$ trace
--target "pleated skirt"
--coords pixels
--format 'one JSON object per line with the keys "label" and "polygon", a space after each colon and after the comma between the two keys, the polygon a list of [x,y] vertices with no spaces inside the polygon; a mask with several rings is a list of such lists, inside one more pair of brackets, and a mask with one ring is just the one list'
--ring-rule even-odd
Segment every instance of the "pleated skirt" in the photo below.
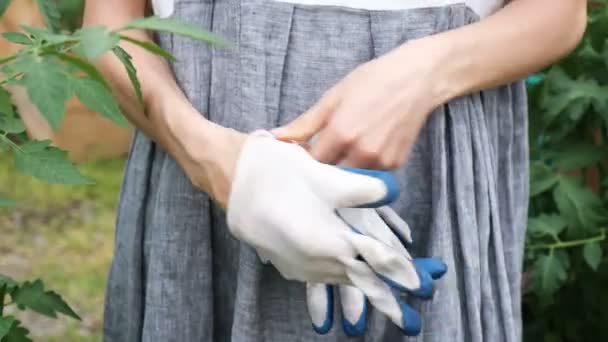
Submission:
{"label": "pleated skirt", "polygon": [[[242,342],[339,341],[516,342],[521,340],[520,282],[527,212],[528,182],[527,103],[524,83],[518,82],[454,99],[431,114],[404,166],[395,171],[403,192],[392,207],[410,224],[415,242],[412,255],[441,257],[450,269],[440,282],[433,301],[408,300],[424,316],[423,332],[417,337],[407,338],[381,314],[372,311],[365,336],[349,340],[338,323],[327,336],[314,334],[307,314],[304,283],[285,281],[272,266],[262,265],[252,248],[232,238],[226,226],[224,212],[216,207],[205,193],[193,187],[173,158],[139,131],[135,134],[124,176],[117,217],[114,258],[111,266],[105,307],[104,338],[108,341],[229,341]],[[181,36],[162,34],[157,37],[159,44],[178,58],[172,65],[176,80],[196,108],[213,122],[245,132],[287,124],[314,103],[328,89],[357,66],[382,55],[408,41],[478,21],[478,16],[464,5],[394,11],[370,11],[335,7],[298,5],[265,0],[177,0],[174,16],[220,35],[235,45],[229,49],[212,47]]]}

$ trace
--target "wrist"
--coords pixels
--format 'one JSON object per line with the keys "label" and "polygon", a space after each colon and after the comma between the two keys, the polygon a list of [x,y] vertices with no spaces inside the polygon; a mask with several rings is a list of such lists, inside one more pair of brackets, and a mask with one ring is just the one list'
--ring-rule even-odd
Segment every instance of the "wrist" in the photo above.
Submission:
{"label": "wrist", "polygon": [[435,35],[410,41],[397,49],[396,53],[399,59],[417,63],[416,67],[423,73],[424,79],[428,80],[428,92],[432,108],[435,108],[444,104],[454,98],[463,95],[468,84],[469,79],[461,79],[463,74],[460,70],[466,70],[469,63],[470,65],[470,54],[459,54],[457,44],[452,37],[447,37],[442,34]]}
{"label": "wrist", "polygon": [[165,115],[166,129],[177,147],[177,153],[172,153],[194,186],[204,191],[212,197],[221,207],[225,207],[229,196],[238,158],[246,135],[231,129],[220,126],[209,121],[186,101],[183,106],[173,107],[170,115]]}

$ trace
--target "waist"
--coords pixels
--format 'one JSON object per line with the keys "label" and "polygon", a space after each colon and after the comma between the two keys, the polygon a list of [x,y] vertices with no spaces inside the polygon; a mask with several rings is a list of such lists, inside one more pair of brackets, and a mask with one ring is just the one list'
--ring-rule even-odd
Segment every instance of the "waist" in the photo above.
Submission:
{"label": "waist", "polygon": [[297,4],[323,6],[334,6],[370,10],[400,10],[417,8],[445,6],[460,3],[465,3],[465,0],[274,0],[274,1]]}

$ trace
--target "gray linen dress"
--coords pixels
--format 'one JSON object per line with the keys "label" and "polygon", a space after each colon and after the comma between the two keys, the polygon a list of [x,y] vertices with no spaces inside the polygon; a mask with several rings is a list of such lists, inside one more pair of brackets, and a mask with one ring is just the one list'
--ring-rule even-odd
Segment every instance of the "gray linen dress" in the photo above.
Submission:
{"label": "gray linen dress", "polygon": [[[381,314],[372,312],[365,337],[348,340],[337,321],[329,335],[314,334],[307,314],[304,283],[285,281],[272,266],[262,265],[251,248],[233,239],[227,229],[223,212],[214,206],[206,194],[194,188],[173,159],[140,132],[136,132],[127,166],[118,211],[114,258],[110,274],[105,311],[105,340],[110,341],[277,341],[473,341],[521,341],[520,278],[527,211],[527,119],[526,94],[522,81],[455,99],[433,112],[424,128],[406,165],[395,172],[404,191],[393,207],[410,223],[416,244],[413,255],[441,257],[449,267],[432,302],[410,301],[423,315],[423,332],[416,338],[407,338]],[[159,35],[159,43],[178,58],[172,67],[178,82],[196,108],[214,122],[246,132],[285,124],[314,103],[324,92],[356,66],[381,55],[406,41],[461,26],[479,19],[466,5],[393,11],[371,11],[333,7],[304,6],[265,0],[177,0],[175,16],[221,35],[239,46],[235,49],[218,49],[175,35]]]}

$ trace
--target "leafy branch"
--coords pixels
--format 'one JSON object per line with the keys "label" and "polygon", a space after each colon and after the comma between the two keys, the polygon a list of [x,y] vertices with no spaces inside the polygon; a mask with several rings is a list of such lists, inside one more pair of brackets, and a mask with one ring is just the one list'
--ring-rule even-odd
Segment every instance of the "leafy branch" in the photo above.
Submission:
{"label": "leafy branch", "polygon": [[[603,295],[608,277],[608,258],[604,257],[607,244],[606,231],[608,224],[608,2],[603,1],[589,1],[588,25],[584,38],[574,52],[554,65],[528,79],[530,170],[530,201],[525,258],[524,307],[525,341],[573,341],[582,342],[608,339],[608,330],[604,323],[607,318],[604,308],[608,305],[608,297]],[[586,308],[582,310],[572,310],[576,307]]]}
{"label": "leafy branch", "polygon": [[[13,103],[7,86],[24,87],[29,99],[54,129],[60,127],[68,100],[75,97],[88,108],[119,125],[126,126],[127,122],[108,82],[94,65],[94,61],[106,53],[113,53],[123,65],[141,106],[145,110],[142,88],[131,56],[119,45],[123,42],[129,42],[167,60],[175,60],[171,54],[153,42],[141,40],[128,36],[126,32],[133,29],[160,31],[186,36],[199,41],[225,47],[230,46],[220,38],[193,25],[173,19],[163,19],[155,17],[139,18],[116,30],[109,30],[103,27],[84,27],[71,32],[62,30],[62,18],[56,0],[35,0],[46,23],[45,29],[21,25],[21,32],[5,32],[1,34],[3,39],[23,47],[18,52],[0,58],[0,121],[0,150],[12,153],[16,168],[21,174],[34,177],[49,183],[72,184],[92,184],[91,180],[81,174],[77,167],[67,158],[67,152],[55,147],[50,140],[30,140],[26,133],[26,127]],[[0,342],[30,342],[29,332],[15,316],[4,315],[6,307],[13,306],[20,310],[30,310],[52,318],[57,318],[59,314],[79,320],[80,316],[55,292],[46,290],[42,280],[18,282],[5,275],[0,274]],[[16,202],[0,194],[0,208],[15,206]],[[0,0],[0,17],[7,9],[11,0]]]}
{"label": "leafy branch", "polygon": [[567,248],[578,247],[596,242],[602,241],[606,239],[605,233],[605,229],[602,229],[600,234],[596,236],[590,238],[574,240],[566,241],[562,241],[555,235],[552,236],[558,241],[554,243],[544,244],[535,244],[527,246],[527,250],[549,249],[550,250],[562,248]]}

